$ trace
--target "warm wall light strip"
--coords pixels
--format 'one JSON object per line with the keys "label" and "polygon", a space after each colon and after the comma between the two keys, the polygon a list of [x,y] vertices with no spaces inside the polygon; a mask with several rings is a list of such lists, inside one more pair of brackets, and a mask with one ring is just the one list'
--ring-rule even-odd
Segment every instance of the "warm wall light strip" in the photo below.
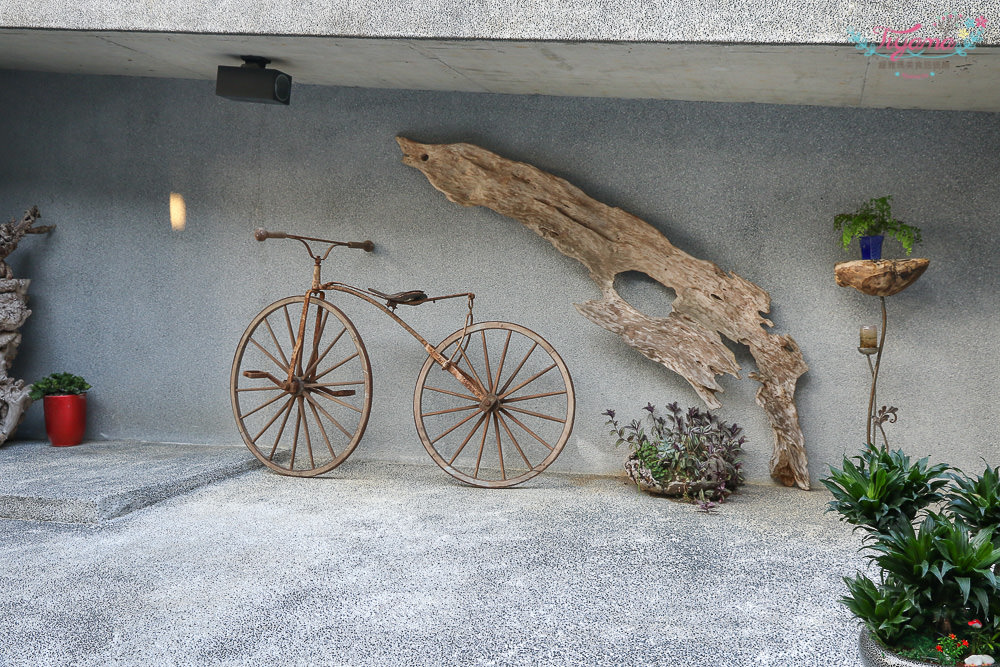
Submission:
{"label": "warm wall light strip", "polygon": [[186,221],[186,207],[184,199],[182,195],[177,193],[171,193],[169,206],[170,210],[170,220],[172,229],[176,231],[181,231],[185,229]]}

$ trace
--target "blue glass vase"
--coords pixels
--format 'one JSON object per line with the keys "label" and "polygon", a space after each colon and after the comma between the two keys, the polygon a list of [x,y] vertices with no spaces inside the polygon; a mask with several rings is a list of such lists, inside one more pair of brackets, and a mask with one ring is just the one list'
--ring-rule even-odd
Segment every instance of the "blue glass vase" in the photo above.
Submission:
{"label": "blue glass vase", "polygon": [[875,236],[863,236],[859,237],[862,257],[863,260],[877,260],[881,259],[881,253],[882,245],[884,238],[883,234]]}

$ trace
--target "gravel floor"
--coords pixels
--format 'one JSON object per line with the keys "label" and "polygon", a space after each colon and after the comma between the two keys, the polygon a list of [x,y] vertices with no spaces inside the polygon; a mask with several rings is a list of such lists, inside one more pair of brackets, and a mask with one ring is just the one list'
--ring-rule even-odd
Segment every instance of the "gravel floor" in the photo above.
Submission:
{"label": "gravel floor", "polygon": [[546,474],[514,490],[482,490],[462,486],[434,467],[349,462],[325,479],[290,479],[257,469],[162,501],[119,518],[89,525],[0,518],[0,665],[587,665],[775,665],[858,667],[857,624],[837,601],[843,590],[842,577],[860,566],[857,537],[824,510],[828,494],[752,484],[710,516],[690,506],[640,494],[623,479]]}

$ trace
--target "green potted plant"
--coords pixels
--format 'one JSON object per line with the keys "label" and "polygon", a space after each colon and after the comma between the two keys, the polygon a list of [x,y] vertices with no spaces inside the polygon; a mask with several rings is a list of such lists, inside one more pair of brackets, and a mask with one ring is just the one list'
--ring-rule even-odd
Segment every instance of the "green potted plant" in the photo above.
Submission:
{"label": "green potted plant", "polygon": [[647,413],[641,420],[634,420],[624,425],[617,422],[615,411],[610,409],[605,412],[612,435],[617,437],[616,446],[627,444],[632,451],[625,464],[625,470],[638,487],[646,492],[700,501],[702,509],[712,509],[716,502],[723,502],[743,481],[740,458],[745,440],[738,425],[725,423],[709,412],[693,407],[684,412],[676,402],[667,405],[668,414],[663,418],[650,402],[643,410]]}
{"label": "green potted plant", "polygon": [[926,458],[913,463],[900,449],[892,452],[868,445],[857,457],[845,458],[841,469],[831,468],[830,476],[821,481],[835,497],[828,508],[863,533],[863,550],[877,574],[877,580],[861,573],[844,579],[849,593],[840,599],[863,624],[859,646],[866,666],[887,665],[901,666],[994,664],[990,655],[1000,649],[1000,545],[995,534],[1000,513],[1000,468],[988,469],[980,476],[970,478],[946,465],[929,465]]}
{"label": "green potted plant", "polygon": [[32,400],[43,399],[45,427],[52,446],[74,446],[82,442],[86,426],[86,392],[92,387],[83,378],[69,373],[54,373],[34,383],[31,388],[29,395]]}
{"label": "green potted plant", "polygon": [[835,229],[842,231],[842,243],[844,250],[848,249],[853,238],[858,237],[862,253],[862,259],[871,260],[880,259],[883,239],[886,234],[893,236],[901,243],[907,255],[911,254],[914,244],[922,242],[922,237],[920,229],[897,220],[891,215],[891,194],[883,197],[871,199],[853,213],[842,213],[834,217]]}

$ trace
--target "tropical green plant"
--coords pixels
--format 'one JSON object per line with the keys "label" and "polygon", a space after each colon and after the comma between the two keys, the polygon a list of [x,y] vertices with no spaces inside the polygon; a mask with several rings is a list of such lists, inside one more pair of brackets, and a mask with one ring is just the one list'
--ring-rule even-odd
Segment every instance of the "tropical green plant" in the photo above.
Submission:
{"label": "tropical green plant", "polygon": [[842,243],[844,250],[848,249],[853,238],[863,236],[890,235],[897,239],[902,245],[907,255],[911,254],[914,244],[922,242],[921,229],[894,218],[891,213],[891,194],[883,197],[871,199],[853,213],[841,213],[834,217],[835,229],[842,231]]}
{"label": "tropical green plant", "polygon": [[693,407],[684,412],[676,402],[667,405],[667,417],[660,416],[651,402],[642,409],[649,414],[623,425],[617,421],[615,411],[611,409],[602,414],[607,415],[611,434],[616,437],[616,446],[627,444],[631,450],[630,460],[636,460],[645,475],[661,485],[679,482],[680,495],[693,496],[700,495],[703,502],[706,496],[715,500],[722,501],[744,482],[740,460],[745,442],[740,425],[725,423],[710,412]]}
{"label": "tropical green plant", "polygon": [[[955,518],[974,530],[1000,526],[1000,467],[988,468],[977,478],[970,478],[960,473],[951,475],[953,481],[948,496],[948,510]],[[1000,532],[994,532],[993,545],[1000,548]]]}
{"label": "tropical green plant", "polygon": [[878,584],[863,574],[853,577],[844,577],[843,579],[850,593],[840,599],[856,617],[863,619],[872,634],[888,643],[895,643],[915,629],[914,620],[918,615],[913,603],[904,590],[889,589]]}
{"label": "tropical green plant", "polygon": [[32,400],[38,400],[48,395],[74,395],[83,393],[92,388],[83,378],[69,373],[54,373],[35,382],[31,387],[29,395]]}
{"label": "tropical green plant", "polygon": [[878,581],[863,575],[844,579],[849,592],[841,600],[867,627],[873,637],[897,654],[950,665],[978,649],[995,650],[1000,634],[1000,550],[995,543],[995,488],[1000,470],[988,468],[982,477],[970,478],[954,473],[948,465],[929,465],[926,458],[913,462],[899,450],[890,452],[867,445],[857,457],[845,458],[842,469],[833,468],[823,483],[834,496],[827,510],[839,513],[842,520],[866,532],[862,551],[879,572]]}
{"label": "tropical green plant", "polygon": [[914,463],[900,450],[887,451],[874,446],[867,446],[860,454],[850,459],[844,456],[841,469],[831,467],[830,477],[820,480],[835,498],[828,505],[828,511],[837,511],[842,520],[870,533],[869,538],[885,533],[902,523],[910,524],[916,517],[918,512],[929,505],[944,500],[941,490],[948,482],[948,466],[943,464],[930,465],[926,457]]}

